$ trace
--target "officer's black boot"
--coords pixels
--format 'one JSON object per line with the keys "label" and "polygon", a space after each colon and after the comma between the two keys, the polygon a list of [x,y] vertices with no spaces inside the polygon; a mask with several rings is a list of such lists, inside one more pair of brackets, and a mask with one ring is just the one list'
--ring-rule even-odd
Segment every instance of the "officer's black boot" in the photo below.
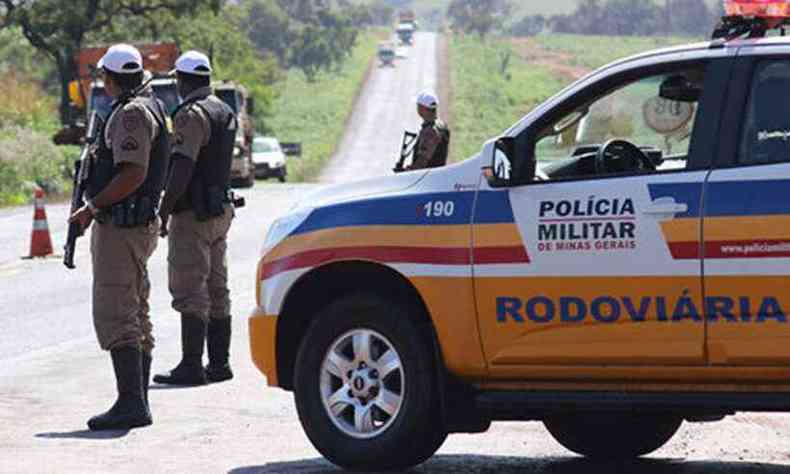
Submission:
{"label": "officer's black boot", "polygon": [[142,388],[143,396],[145,403],[148,408],[150,415],[150,407],[149,403],[148,396],[150,377],[150,370],[152,362],[152,354],[144,351],[142,353]]}
{"label": "officer's black boot", "polygon": [[88,421],[88,426],[92,431],[105,430],[122,430],[151,425],[152,421],[143,396],[142,379],[142,361],[141,351],[136,348],[127,347],[110,351],[117,383],[118,397],[114,405],[106,412],[92,418]]}
{"label": "officer's black boot", "polygon": [[182,360],[174,369],[167,373],[154,375],[153,381],[157,383],[164,384],[190,386],[206,384],[206,375],[202,363],[202,359],[207,327],[206,322],[194,315],[181,314]]}
{"label": "officer's black boot", "polygon": [[233,378],[233,373],[229,365],[229,351],[231,335],[231,317],[223,319],[210,319],[207,330],[207,343],[209,362],[205,369],[207,378],[209,382],[222,382]]}

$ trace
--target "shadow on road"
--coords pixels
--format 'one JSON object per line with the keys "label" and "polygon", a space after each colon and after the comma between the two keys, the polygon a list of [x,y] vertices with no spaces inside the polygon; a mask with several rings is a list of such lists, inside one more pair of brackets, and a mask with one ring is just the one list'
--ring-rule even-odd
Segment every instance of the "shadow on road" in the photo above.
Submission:
{"label": "shadow on road", "polygon": [[[622,462],[595,461],[583,458],[529,458],[498,456],[440,455],[432,458],[425,464],[406,472],[415,474],[430,473],[501,474],[676,474],[790,474],[790,466],[739,462],[693,461],[685,461],[681,459],[644,459]],[[327,474],[344,472],[321,458],[301,461],[289,462],[243,467],[231,470],[229,474]]]}
{"label": "shadow on road", "polygon": [[55,439],[79,439],[100,440],[105,439],[109,440],[121,438],[125,436],[129,433],[129,430],[115,430],[101,431],[79,430],[67,432],[57,432],[39,433],[35,435],[36,438]]}

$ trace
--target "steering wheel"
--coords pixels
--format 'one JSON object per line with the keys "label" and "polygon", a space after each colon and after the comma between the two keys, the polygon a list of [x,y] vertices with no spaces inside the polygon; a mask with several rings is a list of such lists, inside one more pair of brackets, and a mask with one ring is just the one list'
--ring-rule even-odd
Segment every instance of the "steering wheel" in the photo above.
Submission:
{"label": "steering wheel", "polygon": [[656,169],[655,165],[645,153],[638,147],[632,143],[621,139],[614,139],[607,142],[599,149],[595,158],[595,168],[596,174],[606,174],[642,170],[654,171]]}

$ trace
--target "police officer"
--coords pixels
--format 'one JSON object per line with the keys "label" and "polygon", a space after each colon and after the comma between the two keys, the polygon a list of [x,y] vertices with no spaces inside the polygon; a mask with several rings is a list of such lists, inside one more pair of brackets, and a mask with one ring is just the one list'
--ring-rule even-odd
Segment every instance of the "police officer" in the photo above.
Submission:
{"label": "police officer", "polygon": [[413,162],[409,169],[418,169],[442,167],[446,164],[448,155],[450,139],[450,131],[446,124],[438,118],[438,98],[431,92],[426,91],[419,94],[417,98],[417,111],[423,122],[414,150]]}
{"label": "police officer", "polygon": [[119,44],[110,48],[98,63],[107,93],[114,99],[109,117],[99,130],[98,145],[93,154],[92,173],[87,189],[87,204],[70,216],[70,222],[77,222],[86,230],[95,219],[91,237],[91,250],[93,265],[93,320],[100,346],[110,352],[117,384],[118,398],[109,411],[90,419],[87,424],[91,430],[124,429],[150,425],[152,420],[147,400],[148,378],[154,344],[148,301],[150,287],[147,269],[147,261],[156,248],[159,225],[157,214],[159,201],[165,180],[170,148],[167,119],[163,106],[149,91],[141,90],[144,74],[140,52],[130,45]]}
{"label": "police officer", "polygon": [[[169,283],[173,308],[181,314],[182,360],[172,371],[154,376],[156,383],[179,385],[197,385],[231,379],[233,375],[228,361],[231,331],[230,298],[227,284],[226,239],[234,214],[230,191],[230,171],[238,123],[231,108],[214,95],[210,86],[211,66],[208,58],[200,52],[188,51],[176,61],[176,74],[179,94],[185,100],[175,112],[175,142],[171,158],[173,164],[160,215],[165,223],[169,222],[169,229],[162,229],[168,236],[169,258]],[[202,364],[204,340],[208,346],[209,365],[204,368]]]}

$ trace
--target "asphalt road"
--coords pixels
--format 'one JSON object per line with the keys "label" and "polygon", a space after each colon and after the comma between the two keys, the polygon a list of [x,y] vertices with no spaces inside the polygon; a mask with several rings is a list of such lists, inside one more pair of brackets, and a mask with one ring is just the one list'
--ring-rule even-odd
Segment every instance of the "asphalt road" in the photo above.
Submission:
{"label": "asphalt road", "polygon": [[436,91],[438,74],[437,61],[437,36],[431,33],[417,33],[414,47],[399,47],[394,67],[376,65],[366,85],[361,92],[344,137],[335,155],[320,177],[320,182],[339,183],[390,174],[398,158],[404,130],[417,132],[421,121],[416,112],[416,97],[419,92],[426,89]]}
{"label": "asphalt road", "polygon": [[[240,210],[230,235],[229,265],[235,319],[232,362],[237,377],[230,382],[198,388],[178,389],[153,387],[150,397],[155,423],[152,427],[126,432],[91,433],[84,429],[87,418],[109,407],[115,395],[110,358],[96,347],[90,315],[90,262],[86,238],[80,241],[77,256],[78,271],[67,271],[58,260],[19,260],[28,250],[32,213],[31,207],[0,211],[0,442],[0,473],[81,473],[85,472],[150,473],[337,473],[311,446],[299,425],[291,394],[268,387],[249,359],[246,318],[254,303],[254,269],[265,231],[273,219],[296,200],[322,185],[260,185],[244,192],[249,207]],[[668,445],[647,459],[625,464],[598,463],[575,457],[556,444],[539,423],[496,423],[487,434],[451,436],[436,457],[413,471],[417,473],[506,473],[577,474],[600,473],[681,474],[767,474],[790,473],[790,415],[742,414],[718,423],[686,425]],[[393,70],[375,71],[356,116],[381,119],[400,128],[416,124],[412,107],[382,97],[387,90],[411,100],[414,88],[434,80],[419,71],[432,71],[433,37],[421,33],[411,54]],[[352,129],[325,180],[340,181],[387,173],[399,143],[378,126],[370,127],[363,123]],[[171,310],[166,285],[166,253],[163,244],[149,263],[153,288],[151,302],[157,343],[153,371],[169,370],[180,358],[178,314]],[[50,205],[47,209],[55,247],[63,246],[66,206]]]}

